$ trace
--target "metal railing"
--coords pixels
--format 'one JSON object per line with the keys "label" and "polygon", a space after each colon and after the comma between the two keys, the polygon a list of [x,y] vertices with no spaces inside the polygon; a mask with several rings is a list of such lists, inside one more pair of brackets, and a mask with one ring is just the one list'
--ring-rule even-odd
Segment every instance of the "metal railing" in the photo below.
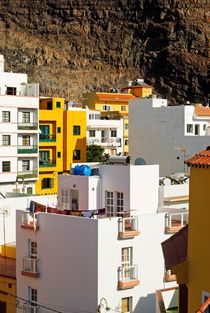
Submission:
{"label": "metal railing", "polygon": [[115,138],[117,137],[111,138],[104,137],[100,138],[88,138],[87,143],[90,144],[100,144],[115,145],[120,146],[121,144],[121,138]]}
{"label": "metal railing", "polygon": [[39,167],[55,167],[56,165],[56,160],[49,160],[51,159],[47,160],[41,160],[40,158],[39,163]]}
{"label": "metal railing", "polygon": [[167,228],[180,227],[180,228],[184,226],[188,223],[189,213],[187,212],[181,212],[179,213],[166,213],[165,218],[165,227]]}
{"label": "metal railing", "polygon": [[38,259],[29,257],[24,257],[23,260],[23,271],[25,272],[29,272],[35,274],[39,273],[38,272]]}
{"label": "metal railing", "polygon": [[18,146],[18,152],[19,154],[30,153],[38,153],[38,146],[36,145],[25,145],[21,146]]}
{"label": "metal railing", "polygon": [[39,142],[55,142],[56,140],[56,135],[54,134],[46,134],[48,135],[44,134],[40,134],[39,137]]}
{"label": "metal railing", "polygon": [[40,311],[40,306],[36,305],[36,303],[26,302],[24,303],[23,304],[23,313],[39,313]]}
{"label": "metal railing", "polygon": [[35,231],[38,227],[38,220],[37,216],[39,216],[35,213],[32,213],[28,211],[24,211],[26,212],[22,212],[22,225],[29,226],[31,226]]}
{"label": "metal railing", "polygon": [[138,231],[138,217],[136,216],[134,217],[124,217],[119,219],[119,232],[137,231]]}
{"label": "metal railing", "polygon": [[26,171],[21,171],[17,173],[17,178],[27,179],[31,178],[35,178],[38,177],[38,171],[36,170],[28,171],[24,170]]}
{"label": "metal railing", "polygon": [[126,282],[139,279],[138,278],[138,266],[136,265],[132,265],[128,266],[127,265],[119,267],[118,272],[118,281],[121,282]]}
{"label": "metal railing", "polygon": [[38,130],[38,123],[18,123],[18,130]]}

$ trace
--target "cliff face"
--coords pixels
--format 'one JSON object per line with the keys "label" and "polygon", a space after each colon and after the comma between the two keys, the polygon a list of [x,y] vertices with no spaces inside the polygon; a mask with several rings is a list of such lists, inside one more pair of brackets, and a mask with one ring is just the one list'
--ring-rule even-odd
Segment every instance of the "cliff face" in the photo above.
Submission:
{"label": "cliff face", "polygon": [[188,100],[200,100],[210,97],[209,78],[209,44],[210,32],[209,28],[210,16],[210,0],[63,0],[18,0],[14,1],[4,0],[0,2],[0,53],[5,55],[7,71],[22,72],[27,72],[31,82],[40,82],[42,95],[59,95],[75,101],[81,100],[81,92],[124,86],[127,80],[144,77],[147,82],[153,85],[158,93],[169,98],[171,104],[182,103]]}

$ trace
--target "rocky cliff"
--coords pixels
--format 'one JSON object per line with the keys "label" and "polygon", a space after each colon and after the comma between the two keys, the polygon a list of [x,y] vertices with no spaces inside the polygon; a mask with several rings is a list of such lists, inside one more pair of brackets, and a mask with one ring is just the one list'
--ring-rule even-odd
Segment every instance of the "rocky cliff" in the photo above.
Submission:
{"label": "rocky cliff", "polygon": [[0,4],[0,53],[4,54],[6,59],[6,71],[27,72],[31,82],[40,82],[42,95],[59,95],[75,101],[81,100],[81,92],[96,90],[105,90],[114,86],[124,86],[127,80],[144,77],[147,82],[153,85],[158,93],[169,98],[171,104],[179,104],[188,100],[193,101],[204,100],[210,96],[209,77],[210,0],[41,0],[2,0]]}

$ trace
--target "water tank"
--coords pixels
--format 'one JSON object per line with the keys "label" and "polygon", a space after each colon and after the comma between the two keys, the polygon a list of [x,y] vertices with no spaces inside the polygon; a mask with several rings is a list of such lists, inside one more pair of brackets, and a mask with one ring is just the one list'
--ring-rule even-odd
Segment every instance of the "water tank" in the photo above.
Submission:
{"label": "water tank", "polygon": [[91,168],[87,165],[76,165],[74,168],[74,175],[90,176],[91,174]]}
{"label": "water tank", "polygon": [[128,156],[110,156],[109,159],[109,164],[129,164],[130,162],[130,157]]}

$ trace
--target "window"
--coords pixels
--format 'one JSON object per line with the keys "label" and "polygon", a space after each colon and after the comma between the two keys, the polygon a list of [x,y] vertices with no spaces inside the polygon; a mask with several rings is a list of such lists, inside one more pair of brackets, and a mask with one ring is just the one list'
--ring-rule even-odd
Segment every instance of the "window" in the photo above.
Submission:
{"label": "window", "polygon": [[57,133],[61,133],[61,127],[57,127]]}
{"label": "window", "polygon": [[30,257],[35,258],[37,258],[37,241],[29,240],[29,253]]}
{"label": "window", "polygon": [[122,298],[121,301],[121,312],[124,313],[130,313],[132,310],[132,297],[125,297],[127,298]]}
{"label": "window", "polygon": [[107,105],[103,105],[102,110],[105,111],[110,111],[111,109],[111,107]]}
{"label": "window", "polygon": [[30,112],[22,112],[22,123],[30,123]]}
{"label": "window", "polygon": [[31,187],[27,187],[27,194],[32,195],[33,193],[33,188]]}
{"label": "window", "polygon": [[26,135],[23,135],[22,138],[22,142],[23,146],[29,146],[30,144],[30,136]]}
{"label": "window", "polygon": [[125,139],[125,146],[128,146],[128,139]]}
{"label": "window", "polygon": [[95,130],[89,130],[89,137],[95,137]]}
{"label": "window", "polygon": [[124,105],[125,106],[121,106],[121,111],[125,112],[126,110],[126,106]]}
{"label": "window", "polygon": [[61,152],[57,152],[57,157],[60,158],[61,158]]}
{"label": "window", "polygon": [[54,187],[54,179],[52,178],[43,178],[42,181],[42,189],[49,189]]}
{"label": "window", "polygon": [[16,87],[7,87],[6,92],[7,95],[16,95]]}
{"label": "window", "polygon": [[124,196],[122,192],[116,192],[116,199],[117,197],[116,202],[116,206],[117,212],[122,212],[124,207],[124,203],[123,198]]}
{"label": "window", "polygon": [[89,114],[89,119],[92,120],[94,119],[94,114]]}
{"label": "window", "polygon": [[61,190],[60,199],[61,210],[65,210],[69,209],[69,194],[68,190]]}
{"label": "window", "polygon": [[3,161],[2,164],[2,172],[10,172],[10,161]]}
{"label": "window", "polygon": [[60,101],[56,101],[56,108],[61,108],[61,102]]}
{"label": "window", "polygon": [[105,193],[106,203],[107,216],[114,216],[114,193],[110,191],[106,191]]}
{"label": "window", "polygon": [[80,126],[76,125],[74,125],[73,128],[73,135],[80,135]]}
{"label": "window", "polygon": [[22,171],[29,171],[30,169],[30,160],[22,160]]}
{"label": "window", "polygon": [[111,130],[111,137],[117,137],[117,130]]}
{"label": "window", "polygon": [[200,125],[199,124],[195,124],[195,135],[199,135],[200,127]]}
{"label": "window", "polygon": [[73,160],[80,160],[80,150],[74,150],[73,153]]}
{"label": "window", "polygon": [[0,312],[2,313],[6,313],[7,309],[6,306],[6,302],[2,301],[0,301]]}
{"label": "window", "polygon": [[193,124],[187,124],[187,133],[193,133]]}
{"label": "window", "polygon": [[48,101],[47,104],[47,110],[52,110],[52,101]]}
{"label": "window", "polygon": [[125,129],[128,129],[128,123],[125,123]]}
{"label": "window", "polygon": [[123,275],[124,279],[128,279],[129,280],[131,278],[132,274],[131,265],[132,267],[132,248],[130,247],[125,247],[127,248],[122,248],[121,257],[121,263],[123,270]]}
{"label": "window", "polygon": [[2,135],[2,145],[5,146],[9,146],[10,144],[10,135]]}
{"label": "window", "polygon": [[37,304],[38,298],[38,294],[37,289],[36,289],[29,287],[29,301],[30,301],[35,304],[36,302]]}
{"label": "window", "polygon": [[10,111],[2,111],[2,122],[10,122]]}
{"label": "window", "polygon": [[203,131],[207,130],[206,129],[206,124],[204,124],[203,127]]}

